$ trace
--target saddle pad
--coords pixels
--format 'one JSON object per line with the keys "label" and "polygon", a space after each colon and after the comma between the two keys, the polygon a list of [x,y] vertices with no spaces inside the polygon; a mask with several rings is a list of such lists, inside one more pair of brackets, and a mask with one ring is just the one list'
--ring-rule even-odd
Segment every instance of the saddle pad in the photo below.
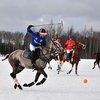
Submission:
{"label": "saddle pad", "polygon": [[31,59],[31,51],[29,49],[25,49],[23,53],[23,57],[30,59]]}

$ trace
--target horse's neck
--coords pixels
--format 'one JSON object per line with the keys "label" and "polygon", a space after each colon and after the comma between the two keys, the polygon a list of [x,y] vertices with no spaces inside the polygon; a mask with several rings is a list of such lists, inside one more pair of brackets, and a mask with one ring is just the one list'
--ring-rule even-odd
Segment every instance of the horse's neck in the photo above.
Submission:
{"label": "horse's neck", "polygon": [[42,48],[40,54],[40,58],[42,57],[46,58],[49,58],[50,56],[49,49],[47,48]]}
{"label": "horse's neck", "polygon": [[82,49],[79,44],[77,44],[75,50],[74,51],[74,55],[80,55]]}

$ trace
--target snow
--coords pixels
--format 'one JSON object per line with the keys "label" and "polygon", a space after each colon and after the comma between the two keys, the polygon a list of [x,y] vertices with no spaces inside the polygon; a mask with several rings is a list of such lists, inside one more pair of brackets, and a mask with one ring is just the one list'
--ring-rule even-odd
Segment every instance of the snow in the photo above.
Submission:
{"label": "snow", "polygon": [[[93,71],[92,66],[93,68],[94,59],[88,59],[90,60],[85,59],[81,59],[78,66],[78,72],[79,76],[76,76],[74,70],[75,72],[74,68],[70,75],[67,75],[67,73],[71,67],[71,65],[67,62],[64,63],[62,67],[63,72],[62,72],[59,74],[58,75],[56,70],[57,68],[57,63],[53,60],[52,59],[51,64],[53,68],[52,70],[48,69],[48,64],[45,70],[48,76],[47,80],[43,85],[37,86],[35,85],[31,87],[23,87],[23,90],[16,89],[16,91],[13,87],[14,83],[11,77],[10,76],[12,69],[8,62],[8,60],[2,61],[1,60],[4,57],[0,57],[0,96],[0,100],[100,100],[100,85],[100,71],[97,65]],[[29,83],[33,81],[35,76],[35,73],[37,72],[32,72],[32,70],[26,69],[25,70],[18,74],[17,77],[17,78],[22,86],[25,83]],[[88,81],[86,84],[82,81],[85,79],[89,80]],[[39,80],[43,77],[42,75]]]}

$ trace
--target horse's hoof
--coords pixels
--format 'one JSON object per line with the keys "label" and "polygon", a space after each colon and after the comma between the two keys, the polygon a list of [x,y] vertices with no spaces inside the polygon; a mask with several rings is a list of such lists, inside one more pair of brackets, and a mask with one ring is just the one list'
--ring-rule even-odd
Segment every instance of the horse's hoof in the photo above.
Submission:
{"label": "horse's hoof", "polygon": [[28,84],[29,87],[33,86],[35,83],[36,82],[32,82]]}
{"label": "horse's hoof", "polygon": [[23,89],[21,85],[18,85],[18,87],[20,90],[24,90]]}
{"label": "horse's hoof", "polygon": [[37,86],[42,84],[43,83],[39,82],[35,85]]}
{"label": "horse's hoof", "polygon": [[47,68],[52,70],[52,67],[49,67]]}
{"label": "horse's hoof", "polygon": [[79,76],[79,74],[75,74],[78,76]]}
{"label": "horse's hoof", "polygon": [[15,90],[17,88],[17,84],[15,84],[14,87]]}
{"label": "horse's hoof", "polygon": [[20,86],[22,85],[19,85],[15,84],[14,87],[15,90],[17,87],[21,90],[24,89]]}
{"label": "horse's hoof", "polygon": [[94,68],[95,67],[91,68],[94,69]]}
{"label": "horse's hoof", "polygon": [[28,87],[28,84],[24,83],[26,84],[23,84],[24,87]]}
{"label": "horse's hoof", "polygon": [[28,84],[25,83],[23,86],[26,87],[30,87],[36,83],[32,82]]}
{"label": "horse's hoof", "polygon": [[57,74],[61,73],[59,72],[61,71],[57,71]]}
{"label": "horse's hoof", "polygon": [[70,74],[68,71],[67,75]]}

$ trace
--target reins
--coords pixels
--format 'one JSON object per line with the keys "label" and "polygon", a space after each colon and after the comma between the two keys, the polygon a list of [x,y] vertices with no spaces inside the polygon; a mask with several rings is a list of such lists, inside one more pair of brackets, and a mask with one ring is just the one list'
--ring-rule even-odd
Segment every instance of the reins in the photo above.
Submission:
{"label": "reins", "polygon": [[[49,52],[45,54],[44,55],[43,51],[41,47],[40,51],[43,57],[40,56],[39,58],[44,61],[48,62],[49,64],[49,58],[46,57],[46,55],[52,54]],[[48,49],[50,47],[45,47]]]}
{"label": "reins", "polygon": [[[45,47],[45,49],[47,49],[49,52],[48,52],[46,54],[43,52],[43,48],[40,48],[40,52],[41,52],[41,54],[39,58],[42,59],[43,61],[49,62],[50,60],[46,55],[49,55],[52,56],[53,53],[53,56],[57,56],[57,54],[63,53],[64,52],[62,47],[62,51],[61,48],[60,48],[57,46],[57,43],[55,43],[55,41],[51,39],[52,45],[51,47]],[[53,45],[54,45],[54,48],[53,48]],[[54,49],[55,48],[55,49]]]}
{"label": "reins", "polygon": [[[52,42],[55,47],[55,54],[57,51],[57,54],[62,53],[63,49],[62,51],[61,48],[57,46],[57,43],[53,42],[55,41],[51,39]],[[58,51],[59,51],[59,52],[58,53]]]}

